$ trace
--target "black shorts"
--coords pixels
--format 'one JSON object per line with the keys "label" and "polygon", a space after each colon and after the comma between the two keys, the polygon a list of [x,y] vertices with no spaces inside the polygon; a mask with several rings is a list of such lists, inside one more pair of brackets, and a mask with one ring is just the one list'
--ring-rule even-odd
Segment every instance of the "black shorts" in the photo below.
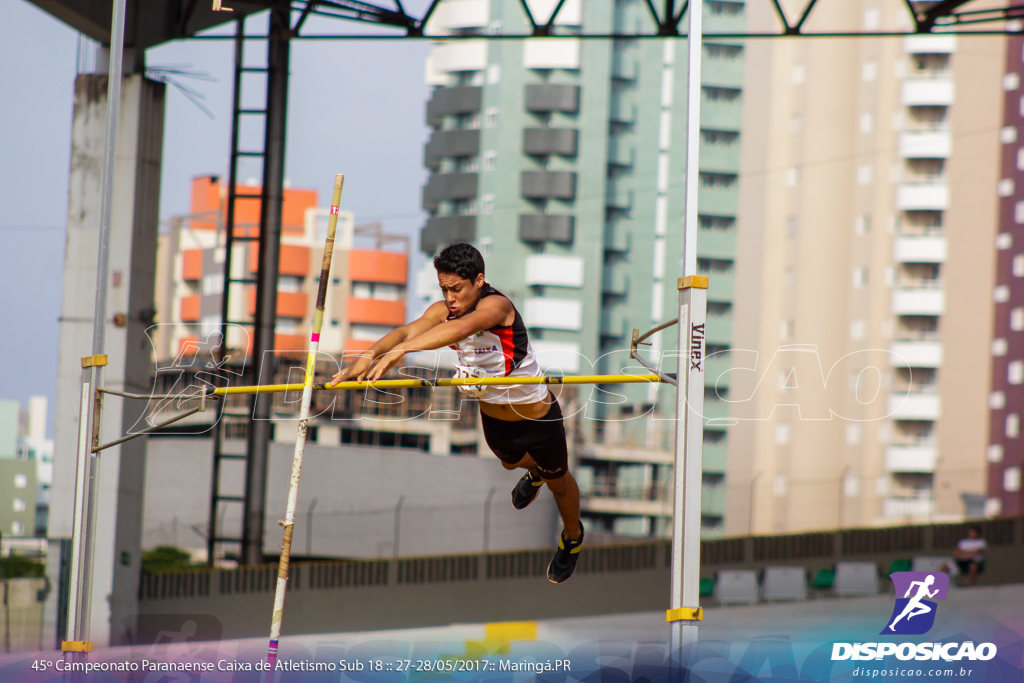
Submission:
{"label": "black shorts", "polygon": [[976,562],[971,559],[962,560],[958,559],[956,563],[961,573],[965,574],[969,573],[971,564],[977,564],[978,568],[977,573],[979,574],[984,572],[984,561],[980,562]]}
{"label": "black shorts", "polygon": [[551,404],[548,412],[543,418],[514,421],[506,421],[491,417],[481,412],[481,419],[484,435],[488,446],[502,462],[513,465],[522,460],[525,455],[529,454],[537,465],[538,471],[543,479],[557,479],[568,473],[568,456],[566,436],[561,409],[555,398]]}

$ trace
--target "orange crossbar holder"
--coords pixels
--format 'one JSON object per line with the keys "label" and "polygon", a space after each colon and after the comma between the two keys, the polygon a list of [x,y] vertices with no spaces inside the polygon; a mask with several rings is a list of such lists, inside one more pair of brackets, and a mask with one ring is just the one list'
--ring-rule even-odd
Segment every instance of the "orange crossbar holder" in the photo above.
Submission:
{"label": "orange crossbar holder", "polygon": [[93,648],[93,643],[84,641],[62,641],[61,648],[62,652],[72,652],[91,653]]}

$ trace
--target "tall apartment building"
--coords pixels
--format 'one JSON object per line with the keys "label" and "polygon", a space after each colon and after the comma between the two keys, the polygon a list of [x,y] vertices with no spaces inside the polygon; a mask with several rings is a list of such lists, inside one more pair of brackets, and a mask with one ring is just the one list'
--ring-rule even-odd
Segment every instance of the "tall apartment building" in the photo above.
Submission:
{"label": "tall apartment building", "polygon": [[[223,224],[226,190],[217,177],[202,177],[192,180],[191,215],[172,222],[171,231],[160,236],[157,281],[157,326],[154,336],[155,353],[158,360],[173,358],[197,346],[210,333],[219,332],[225,253]],[[387,331],[406,322],[406,289],[408,278],[407,240],[381,233],[379,226],[354,226],[352,213],[340,212],[330,286],[327,291],[326,318],[320,341],[320,351],[341,357],[342,351],[355,352],[364,350]],[[317,192],[289,187],[284,193],[275,349],[283,351],[307,350],[319,281],[329,208],[317,208]],[[253,280],[257,269],[257,242],[240,240],[233,247],[232,266],[236,280]],[[255,284],[242,282],[231,291],[229,321],[251,321],[255,310]],[[258,199],[237,203],[236,233],[257,237],[260,211]],[[237,326],[228,331],[229,348],[250,349],[252,327]],[[405,245],[401,251],[383,248],[389,244]],[[259,193],[259,187],[245,187],[246,194]]]}
{"label": "tall apartment building", "polygon": [[[450,241],[473,241],[487,258],[488,280],[511,297],[523,315],[541,364],[549,373],[618,373],[638,366],[627,358],[632,328],[647,329],[676,315],[676,279],[682,272],[686,120],[686,39],[591,41],[568,38],[489,42],[485,36],[528,31],[521,5],[493,0],[444,0],[433,16],[429,31],[481,37],[435,44],[426,65],[427,82],[436,87],[427,106],[427,121],[433,130],[425,151],[425,165],[432,171],[422,197],[430,216],[421,234],[421,247],[430,255]],[[579,392],[586,413],[575,454],[588,527],[637,536],[666,535],[671,511],[673,391],[662,387],[620,386]],[[700,177],[699,269],[710,276],[708,352],[726,351],[731,343],[733,283],[744,47],[731,41],[709,41],[704,48]],[[725,462],[727,381],[723,378],[719,393],[711,392],[706,403],[707,426],[705,450],[704,531],[711,534],[723,531]],[[566,0],[553,24],[560,34],[650,31],[648,9],[643,3],[620,0],[599,3]],[[741,31],[744,25],[744,3],[715,0],[705,3],[705,27],[708,32]],[[528,1],[536,22],[545,24],[557,2]],[[670,330],[649,349],[652,359],[676,346]],[[432,274],[427,271],[421,281],[430,290]],[[724,366],[713,357],[708,368]]]}
{"label": "tall apartment building", "polygon": [[[19,403],[13,400],[0,400],[0,535],[7,537],[35,537],[37,511],[36,507],[38,474],[39,466],[24,447],[24,431],[21,425],[21,411]],[[48,458],[52,466],[52,441]],[[43,413],[45,426],[45,402]]]}
{"label": "tall apartment building", "polygon": [[986,513],[991,516],[1024,514],[1024,496],[1021,485],[1021,470],[1024,463],[1024,448],[1021,443],[1021,416],[1024,412],[1024,294],[1024,188],[1024,93],[1021,86],[1024,75],[1024,39],[1015,35],[1007,37],[1002,79],[1005,94],[1002,106],[1001,152],[996,265],[995,310],[991,351],[992,392],[989,397],[990,419],[990,441],[986,451],[988,462]]}
{"label": "tall apartment building", "polygon": [[[733,358],[732,391],[734,426],[730,439],[727,533],[761,533],[962,518],[968,501],[984,491],[986,474],[988,367],[993,288],[1006,42],[1002,37],[930,36],[879,39],[767,41],[748,45],[738,261],[736,346],[755,352]],[[872,31],[909,31],[911,22],[903,4],[863,0],[819,6],[811,27],[859,26]],[[776,22],[769,6],[749,8],[749,29],[758,30]]]}

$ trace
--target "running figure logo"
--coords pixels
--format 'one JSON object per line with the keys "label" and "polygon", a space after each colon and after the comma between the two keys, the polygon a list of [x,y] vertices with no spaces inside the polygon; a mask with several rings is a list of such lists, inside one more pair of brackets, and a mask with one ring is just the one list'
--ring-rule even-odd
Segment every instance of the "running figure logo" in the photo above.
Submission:
{"label": "running figure logo", "polygon": [[896,590],[896,600],[892,615],[886,627],[880,634],[920,635],[925,633],[933,627],[937,608],[936,600],[945,600],[949,584],[949,576],[941,572],[896,572],[890,575]]}

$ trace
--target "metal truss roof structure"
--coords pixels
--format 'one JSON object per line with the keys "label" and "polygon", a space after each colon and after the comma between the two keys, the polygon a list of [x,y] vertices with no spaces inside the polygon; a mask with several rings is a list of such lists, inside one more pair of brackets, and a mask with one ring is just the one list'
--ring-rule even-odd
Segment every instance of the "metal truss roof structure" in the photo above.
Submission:
{"label": "metal truss roof structure", "polygon": [[[429,0],[419,13],[407,11],[401,0],[374,3],[353,0],[211,0],[177,0],[128,0],[125,48],[144,49],[169,41],[192,38],[209,39],[235,39],[231,34],[202,34],[207,30],[264,10],[288,7],[296,14],[290,37],[294,39],[374,39],[429,38],[451,40],[481,38],[479,34],[428,34],[425,29],[442,0]],[[972,0],[888,0],[904,5],[914,30],[900,33],[868,31],[858,27],[811,30],[808,25],[821,3],[817,0],[747,0],[747,4],[758,2],[770,3],[778,19],[777,30],[757,33],[705,34],[709,38],[848,37],[876,37],[937,32],[950,33],[997,34],[1019,32],[1022,28],[1005,23],[1024,18],[1024,5],[1010,5],[1000,8],[970,9],[970,5],[989,4]],[[555,22],[567,0],[558,0],[548,17],[535,15],[536,3],[529,0],[505,0],[521,7],[528,32],[487,35],[489,39],[520,39],[545,36],[587,39],[636,39],[678,36],[688,5],[687,0],[644,0],[651,18],[647,31],[639,33],[587,33],[556,26]],[[111,3],[107,0],[29,0],[34,4],[87,36],[105,45],[110,39]],[[369,33],[304,33],[305,23],[311,15],[376,25],[385,30]]]}

